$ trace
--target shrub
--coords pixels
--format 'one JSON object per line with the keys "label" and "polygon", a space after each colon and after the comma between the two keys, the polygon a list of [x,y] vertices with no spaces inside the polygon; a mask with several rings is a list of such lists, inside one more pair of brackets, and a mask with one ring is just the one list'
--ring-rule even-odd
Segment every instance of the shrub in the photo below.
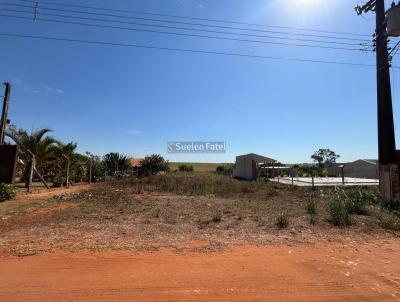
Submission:
{"label": "shrub", "polygon": [[339,196],[334,196],[329,202],[328,206],[329,220],[333,225],[338,226],[347,226],[351,225],[351,218],[345,203]]}
{"label": "shrub", "polygon": [[315,171],[315,176],[320,177],[327,177],[329,173],[327,169],[323,167],[317,167],[317,169]]}
{"label": "shrub", "polygon": [[168,172],[169,170],[169,163],[160,155],[154,154],[150,156],[146,156],[141,162],[141,174],[150,175],[155,175],[161,172]]}
{"label": "shrub", "polygon": [[345,201],[345,205],[347,210],[349,214],[366,215],[367,213],[367,199],[363,192],[359,189],[352,189],[344,193]]}
{"label": "shrub", "polygon": [[400,217],[400,201],[395,199],[393,200],[386,201],[382,200],[382,208],[386,209],[393,213],[399,217]]}
{"label": "shrub", "polygon": [[315,215],[317,213],[317,209],[316,204],[314,200],[310,200],[307,204],[306,206],[306,210],[309,215]]}
{"label": "shrub", "polygon": [[184,164],[182,166],[181,164],[178,168],[179,171],[182,172],[193,172],[194,170],[194,169],[192,165],[188,165]]}
{"label": "shrub", "polygon": [[160,216],[162,211],[160,206],[161,205],[157,204],[154,209],[154,216],[157,218],[161,217]]}
{"label": "shrub", "polygon": [[223,212],[218,211],[214,213],[212,219],[213,222],[218,223],[222,221],[223,214],[221,213]]}
{"label": "shrub", "polygon": [[232,164],[228,164],[224,165],[221,165],[217,166],[216,171],[217,174],[227,175],[231,175],[233,173],[234,165]]}
{"label": "shrub", "polygon": [[278,228],[283,229],[288,227],[289,223],[289,218],[286,211],[284,211],[280,213],[281,214],[277,217],[277,221],[276,224]]}
{"label": "shrub", "polygon": [[316,202],[312,199],[307,203],[306,208],[306,210],[310,217],[309,216],[309,220],[310,224],[314,225],[316,223],[317,219],[316,220],[317,209]]}
{"label": "shrub", "polygon": [[391,215],[382,215],[380,218],[380,224],[382,228],[393,231],[400,231],[400,220],[398,217]]}
{"label": "shrub", "polygon": [[15,188],[9,185],[2,183],[0,185],[0,202],[1,202],[12,199],[13,198],[16,196],[16,192]]}

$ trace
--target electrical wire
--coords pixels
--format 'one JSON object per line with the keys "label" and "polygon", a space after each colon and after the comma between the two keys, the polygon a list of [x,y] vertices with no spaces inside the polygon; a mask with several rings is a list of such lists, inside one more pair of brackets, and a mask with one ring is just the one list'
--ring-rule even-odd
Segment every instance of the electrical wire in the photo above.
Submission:
{"label": "electrical wire", "polygon": [[[127,28],[114,26],[110,26],[97,24],[93,24],[78,22],[65,21],[52,19],[36,18],[37,21],[56,23],[77,25],[94,27],[112,29],[126,30],[143,32],[152,33],[190,37],[202,38],[222,40],[232,41],[239,42],[246,42],[266,44],[273,45],[290,46],[299,47],[314,48],[323,49],[338,50],[353,51],[360,51],[360,48],[337,47],[331,46],[316,45],[306,44],[300,44],[280,42],[243,39],[224,37],[204,35],[171,32],[154,30],[142,29]],[[0,17],[7,17],[14,18],[18,19],[31,20],[31,18],[19,16],[11,15],[4,15],[0,14]]]}
{"label": "electrical wire", "polygon": [[[250,23],[234,21],[230,20],[216,19],[203,18],[183,16],[177,15],[166,14],[154,13],[143,11],[125,10],[100,7],[71,4],[60,3],[48,1],[40,1],[40,4],[65,7],[72,7],[88,9],[107,11],[114,12],[134,14],[138,14],[155,16],[173,18],[192,20],[211,22],[219,23],[234,24],[263,27],[270,28],[275,28],[293,30],[299,30],[303,31],[324,33],[345,35],[370,37],[370,35],[357,33],[343,32],[331,31],[315,29],[305,28],[300,28],[280,26],[269,25],[256,23]],[[28,0],[14,0],[22,2],[36,4],[36,1]]]}
{"label": "electrical wire", "polygon": [[[154,19],[150,18],[134,17],[110,14],[90,12],[73,10],[57,9],[40,6],[39,11],[41,10],[63,12],[79,14],[91,15],[107,17],[113,17],[125,19],[136,20],[140,20],[153,22],[157,22],[179,24],[194,26],[199,26],[215,28],[228,29],[257,32],[272,33],[284,35],[289,35],[310,37],[331,39],[355,41],[368,42],[368,40],[362,39],[358,39],[345,37],[341,37],[326,35],[305,34],[297,33],[293,33],[281,31],[276,31],[246,28],[226,26],[195,23],[178,21],[166,20]],[[35,6],[30,6],[18,4],[14,4],[5,2],[0,2],[0,4],[8,6],[14,6],[35,9]]]}
{"label": "electrical wire", "polygon": [[[286,61],[310,63],[315,63],[337,65],[343,65],[365,67],[375,67],[375,65],[371,64],[347,62],[334,61],[322,60],[304,59],[298,58],[289,58],[269,56],[256,55],[240,53],[224,52],[212,51],[193,49],[163,47],[159,46],[154,46],[142,44],[134,44],[110,42],[91,40],[74,39],[59,37],[54,37],[34,35],[29,35],[12,33],[8,33],[0,32],[0,37],[7,37],[24,38],[44,40],[49,40],[65,42],[76,43],[80,43],[94,45],[103,45],[135,48],[148,49],[177,52],[186,53],[192,53],[207,54],[225,56],[248,58],[268,60]],[[394,66],[394,68],[400,68],[400,67]]]}
{"label": "electrical wire", "polygon": [[[179,27],[162,25],[142,23],[122,21],[105,19],[84,17],[76,16],[72,16],[60,14],[50,14],[41,12],[40,14],[37,14],[36,19],[40,19],[41,16],[48,16],[64,18],[72,19],[85,20],[99,22],[103,22],[132,25],[171,29],[188,31],[203,32],[221,34],[241,36],[273,39],[277,39],[295,41],[308,42],[330,44],[338,45],[359,46],[365,46],[364,43],[352,43],[346,42],[330,41],[310,39],[297,38],[285,37],[266,35],[259,35],[242,33],[238,33],[222,31],[199,29],[184,27]],[[33,14],[29,11],[25,11],[10,9],[1,9],[1,11],[16,13]]]}

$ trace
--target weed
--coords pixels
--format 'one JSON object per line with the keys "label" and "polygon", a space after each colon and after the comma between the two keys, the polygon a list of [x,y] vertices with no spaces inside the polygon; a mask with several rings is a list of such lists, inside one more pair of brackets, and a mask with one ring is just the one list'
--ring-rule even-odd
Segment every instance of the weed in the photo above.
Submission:
{"label": "weed", "polygon": [[309,221],[311,225],[315,225],[317,221],[317,219],[316,214],[310,214]]}
{"label": "weed", "polygon": [[218,223],[222,221],[223,213],[220,211],[218,211],[214,213],[212,219],[213,222]]}
{"label": "weed", "polygon": [[157,204],[154,209],[154,216],[157,218],[161,217],[160,216],[162,211],[160,206],[161,205]]}
{"label": "weed", "polygon": [[385,211],[381,213],[380,220],[380,224],[382,228],[393,231],[400,231],[400,218],[392,214],[388,213]]}
{"label": "weed", "polygon": [[400,218],[400,201],[395,199],[392,200],[387,201],[383,201],[382,199],[382,204],[381,204],[383,209],[387,209],[388,210]]}
{"label": "weed", "polygon": [[0,183],[0,202],[2,202],[13,198],[16,196],[16,192],[15,188],[9,185],[2,183]]}
{"label": "weed", "polygon": [[338,226],[347,226],[351,225],[351,218],[345,203],[339,196],[335,196],[329,201],[328,208],[329,220],[333,225]]}
{"label": "weed", "polygon": [[276,225],[281,229],[287,228],[289,224],[289,218],[286,211],[282,211],[277,218],[277,220]]}
{"label": "weed", "polygon": [[306,207],[307,214],[309,215],[309,221],[311,225],[312,225],[316,224],[317,219],[316,214],[317,216],[317,207],[316,203],[314,199],[312,199],[307,202]]}
{"label": "weed", "polygon": [[317,208],[316,203],[312,198],[306,205],[306,210],[309,215],[316,215],[317,211]]}
{"label": "weed", "polygon": [[349,214],[364,215],[368,214],[367,213],[367,199],[363,192],[359,189],[353,189],[344,192],[345,204],[346,209]]}

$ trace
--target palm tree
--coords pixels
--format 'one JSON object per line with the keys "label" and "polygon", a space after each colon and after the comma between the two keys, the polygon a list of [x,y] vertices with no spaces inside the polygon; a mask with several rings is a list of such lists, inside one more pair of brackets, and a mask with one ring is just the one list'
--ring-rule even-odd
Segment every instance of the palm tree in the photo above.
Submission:
{"label": "palm tree", "polygon": [[53,130],[46,128],[38,129],[29,134],[25,129],[16,129],[15,127],[11,127],[6,131],[6,135],[10,138],[20,147],[21,151],[20,158],[24,164],[24,171],[23,175],[25,182],[25,186],[29,187],[29,175],[32,164],[32,156],[28,153],[31,152],[35,155],[36,165],[36,170],[43,172],[47,170],[54,162],[54,147],[60,143],[55,138],[47,135]]}
{"label": "palm tree", "polygon": [[108,153],[103,158],[107,174],[111,176],[113,176],[117,175],[121,173],[125,173],[131,166],[129,158],[125,155],[118,153]]}

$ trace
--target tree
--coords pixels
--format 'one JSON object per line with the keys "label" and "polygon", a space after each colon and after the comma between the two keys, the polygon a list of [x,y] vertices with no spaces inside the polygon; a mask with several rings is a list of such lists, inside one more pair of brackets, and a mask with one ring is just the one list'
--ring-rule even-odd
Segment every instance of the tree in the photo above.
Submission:
{"label": "tree", "polygon": [[159,173],[160,172],[168,172],[169,170],[169,162],[164,159],[161,155],[154,154],[150,156],[146,156],[141,162],[141,169],[143,174],[148,175],[154,175]]}
{"label": "tree", "polygon": [[118,153],[107,153],[103,158],[104,163],[106,171],[106,173],[110,176],[115,176],[120,174],[125,173],[131,168],[131,166],[129,158],[125,155]]}
{"label": "tree", "polygon": [[20,158],[24,164],[23,177],[25,181],[25,186],[28,187],[29,183],[29,176],[32,164],[32,158],[28,151],[32,152],[35,156],[36,164],[36,169],[42,173],[47,170],[50,166],[54,164],[54,148],[60,143],[55,138],[47,135],[53,130],[46,128],[38,129],[29,134],[26,130],[20,129],[17,130],[14,126],[6,130],[6,135],[20,147],[21,151]]}
{"label": "tree", "polygon": [[77,181],[82,181],[83,177],[87,174],[87,165],[88,159],[86,156],[76,153],[77,143],[71,142],[66,144],[64,143],[60,143],[56,146],[53,147],[54,161],[54,165],[53,170],[55,178],[54,182],[62,183],[66,174],[67,162],[67,158],[69,161],[69,176],[70,180]]}
{"label": "tree", "polygon": [[95,181],[95,182],[100,180],[104,177],[105,171],[105,165],[100,156],[92,154],[93,153],[87,152],[86,151],[86,155],[88,160],[88,164],[91,165],[91,181]]}
{"label": "tree", "polygon": [[316,164],[317,163],[319,167],[323,167],[325,163],[336,163],[337,159],[341,157],[333,151],[329,149],[318,149],[320,150],[313,152],[315,153],[311,156],[311,160],[312,158]]}

